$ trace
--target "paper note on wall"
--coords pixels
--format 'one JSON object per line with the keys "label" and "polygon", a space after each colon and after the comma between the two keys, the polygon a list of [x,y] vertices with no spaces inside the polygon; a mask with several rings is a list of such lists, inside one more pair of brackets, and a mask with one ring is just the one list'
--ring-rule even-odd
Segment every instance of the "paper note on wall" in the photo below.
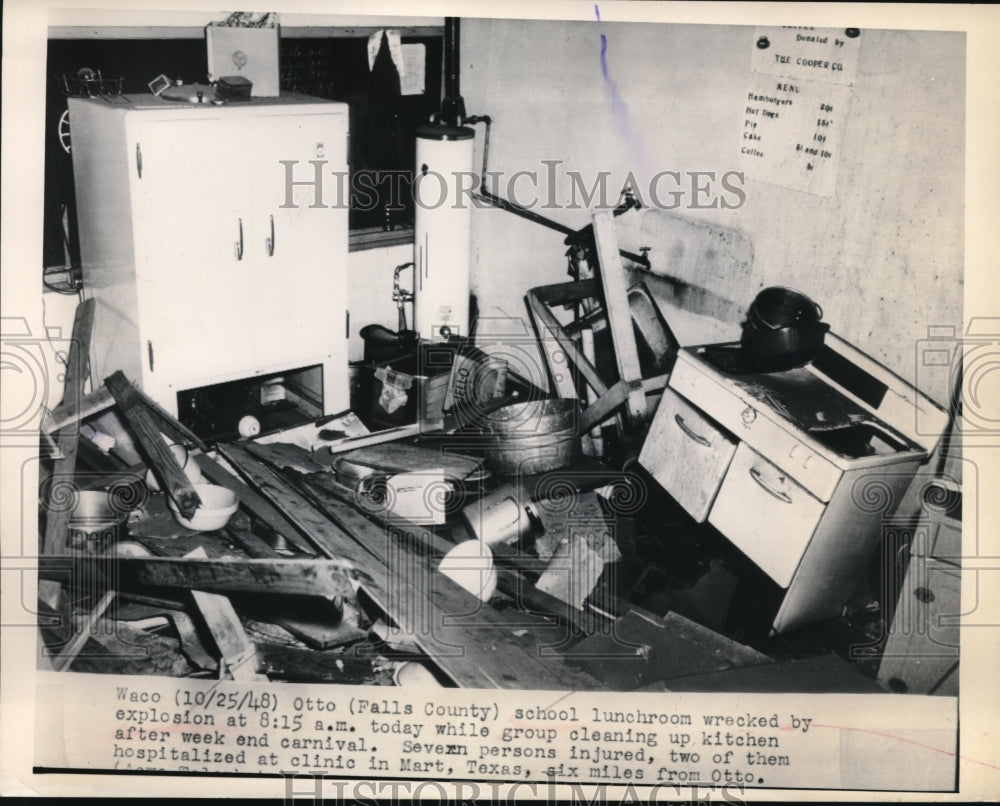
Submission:
{"label": "paper note on wall", "polygon": [[862,32],[856,29],[756,28],[753,35],[752,68],[746,96],[740,138],[740,150],[745,177],[828,198],[835,192],[841,147],[857,69],[857,61]]}

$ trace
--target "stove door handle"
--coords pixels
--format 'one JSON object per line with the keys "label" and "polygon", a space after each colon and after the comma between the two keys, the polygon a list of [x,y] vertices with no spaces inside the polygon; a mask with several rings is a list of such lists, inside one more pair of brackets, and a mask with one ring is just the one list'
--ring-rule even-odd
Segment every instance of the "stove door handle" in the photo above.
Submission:
{"label": "stove door handle", "polygon": [[788,504],[793,504],[792,499],[783,491],[774,489],[764,480],[760,471],[755,468],[750,468],[749,474],[754,481],[763,489],[772,496],[782,502]]}
{"label": "stove door handle", "polygon": [[705,447],[711,447],[711,442],[707,439],[691,430],[691,429],[686,423],[683,417],[679,414],[675,414],[675,421],[682,431],[684,433],[695,442]]}

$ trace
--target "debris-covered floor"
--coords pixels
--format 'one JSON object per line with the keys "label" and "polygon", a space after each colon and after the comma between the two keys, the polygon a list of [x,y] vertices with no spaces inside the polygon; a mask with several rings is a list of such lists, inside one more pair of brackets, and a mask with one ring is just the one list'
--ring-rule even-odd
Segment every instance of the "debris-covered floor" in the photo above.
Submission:
{"label": "debris-covered floor", "polygon": [[[813,301],[785,288],[764,289],[750,307],[742,342],[682,348],[644,282],[630,285],[621,263],[611,212],[594,216],[592,262],[571,266],[573,281],[531,289],[526,298],[551,391],[544,390],[477,340],[420,341],[375,339],[355,375],[351,412],[308,416],[288,405],[292,392],[271,381],[226,387],[210,407],[206,390],[175,418],[118,370],[86,393],[93,299],[78,308],[62,404],[46,415],[42,430],[40,628],[45,645],[39,663],[61,670],[388,685],[635,690],[912,691],[954,693],[957,686],[957,636],[933,636],[935,647],[953,648],[907,670],[906,659],[927,649],[896,642],[891,669],[880,664],[902,590],[908,617],[925,619],[956,589],[913,587],[906,574],[911,553],[924,564],[931,548],[914,537],[923,530],[958,544],[960,490],[926,487],[921,512],[891,514],[946,427],[949,415],[817,320],[807,332],[819,342],[760,352],[753,324],[764,304],[822,315]],[[912,406],[922,407],[923,431],[913,425]]]}

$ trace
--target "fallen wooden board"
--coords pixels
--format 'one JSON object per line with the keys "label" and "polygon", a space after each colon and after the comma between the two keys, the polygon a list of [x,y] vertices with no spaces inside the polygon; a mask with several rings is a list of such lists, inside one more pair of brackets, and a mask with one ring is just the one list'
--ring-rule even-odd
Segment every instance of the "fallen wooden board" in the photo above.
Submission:
{"label": "fallen wooden board", "polygon": [[[642,374],[628,296],[627,279],[620,257],[614,218],[612,211],[598,211],[593,216],[594,237],[600,266],[600,274],[606,312],[620,379],[630,384],[627,405],[630,420],[635,424],[640,424],[648,418],[648,412],[644,392],[641,385]],[[638,381],[638,387],[632,384]]]}
{"label": "fallen wooden board", "polygon": [[[60,458],[56,459],[49,479],[44,532],[42,542],[41,553],[51,555],[66,554],[68,538],[68,526],[72,513],[70,507],[57,503],[58,498],[64,495],[68,486],[76,483],[74,478],[79,439],[78,424],[60,431],[56,443]],[[88,299],[79,305],[75,314],[71,342],[66,364],[64,402],[68,406],[83,397],[83,390],[89,371],[89,353],[94,317],[95,303],[93,299]]]}
{"label": "fallen wooden board", "polygon": [[159,616],[171,623],[176,631],[181,645],[181,650],[191,663],[202,669],[209,670],[218,670],[218,660],[211,655],[205,647],[192,618],[182,609],[182,603],[164,603],[148,602],[126,591],[118,593],[119,606],[117,612],[118,620],[134,624],[135,620],[144,617]]}
{"label": "fallen wooden board", "polygon": [[267,674],[269,678],[291,682],[303,682],[371,685],[376,683],[376,675],[371,658],[356,655],[352,652],[319,652],[296,648],[265,645],[258,649],[258,670]]}
{"label": "fallen wooden board", "polygon": [[95,391],[89,394],[81,396],[72,396],[68,399],[64,399],[61,403],[48,412],[42,423],[42,432],[47,433],[53,433],[69,425],[77,423],[88,417],[106,410],[115,404],[114,398],[105,386],[101,386]]}
{"label": "fallen wooden board", "polygon": [[598,396],[603,395],[608,389],[607,385],[601,377],[595,366],[583,356],[575,341],[566,334],[557,319],[548,309],[545,302],[535,295],[535,290],[531,290],[526,296],[530,312],[540,321],[555,339],[565,354],[566,358],[573,361],[577,369]]}
{"label": "fallen wooden board", "polygon": [[[559,658],[543,659],[520,643],[514,633],[521,627],[516,618],[485,605],[442,574],[430,570],[425,559],[383,527],[368,520],[362,514],[333,499],[323,513],[290,483],[259,462],[241,445],[218,446],[221,453],[260,490],[266,493],[285,514],[302,526],[322,551],[351,560],[363,590],[403,631],[413,635],[415,642],[457,685],[469,687],[508,688],[603,689],[601,682],[569,666]],[[335,522],[350,517],[352,534]]]}
{"label": "fallen wooden board", "polygon": [[[220,673],[230,675],[234,680],[251,681],[268,679],[256,672],[256,648],[246,635],[238,616],[228,598],[223,595],[194,590],[191,595],[215,642],[220,654]],[[185,556],[190,559],[202,559],[206,557],[204,549],[196,549]]]}
{"label": "fallen wooden board", "polygon": [[332,600],[336,598],[353,598],[354,590],[351,580],[351,565],[340,560],[330,559],[227,559],[151,557],[118,557],[116,563],[120,587],[150,586],[168,588],[194,589],[220,593],[249,593],[317,596]]}
{"label": "fallen wooden board", "polygon": [[244,482],[225,469],[210,457],[205,455],[193,455],[204,476],[213,483],[230,489],[238,496],[241,506],[258,519],[267,524],[298,551],[305,554],[315,556],[315,550],[292,523],[279,512],[268,500],[252,489]]}
{"label": "fallen wooden board", "polygon": [[53,668],[57,671],[62,671],[68,669],[91,636],[98,621],[115,598],[115,591],[110,590],[105,592],[97,604],[88,615],[80,631],[74,635],[67,645],[52,662]]}
{"label": "fallen wooden board", "polygon": [[[500,543],[491,547],[496,561],[518,571],[498,567],[498,589],[518,603],[523,609],[557,618],[560,623],[569,625],[575,631],[589,634],[606,628],[611,618],[591,608],[580,611],[535,586],[516,571],[543,572],[549,563],[526,556],[513,547]],[[378,519],[374,514],[365,514],[355,509],[355,499],[350,489],[337,483],[331,476],[319,474],[302,478],[301,483],[321,509],[336,510],[345,525],[363,531],[370,529],[370,521]],[[413,525],[407,529],[395,521],[389,527],[383,526],[414,541],[440,557],[456,545],[441,538],[432,531]],[[256,452],[256,446],[251,446],[251,452]],[[579,478],[565,481],[571,483]]]}
{"label": "fallen wooden board", "polygon": [[[333,611],[332,607],[324,608],[285,607],[289,602],[276,603],[272,598],[259,616],[259,620],[271,622],[283,628],[312,648],[327,649],[364,638],[365,633],[356,626],[359,615],[356,605],[356,597],[343,598],[341,605]],[[276,533],[267,541],[251,531],[248,513],[238,512],[223,531],[250,556],[256,558],[276,558],[282,556],[275,548]],[[258,519],[256,528],[269,527],[264,521]],[[311,548],[306,551],[309,556],[315,556]]]}
{"label": "fallen wooden board", "polygon": [[133,387],[136,396],[145,406],[157,422],[161,431],[176,442],[183,444],[192,444],[203,452],[208,452],[209,448],[205,442],[193,432],[172,416],[154,400],[148,396],[139,388]]}
{"label": "fallen wooden board", "polygon": [[771,663],[772,659],[675,613],[668,613],[661,618],[639,608],[631,607],[607,632],[588,637],[566,653],[574,662],[604,681],[614,690],[631,691],[647,686],[657,681],[737,667]]}
{"label": "fallen wooden board", "polygon": [[440,447],[436,449],[423,446],[407,444],[393,444],[357,449],[341,456],[334,467],[339,476],[342,468],[352,472],[362,472],[366,470],[382,475],[428,471],[439,469],[443,471],[445,479],[451,481],[462,481],[481,467],[484,459],[449,452]]}
{"label": "fallen wooden board", "polygon": [[190,519],[201,502],[200,498],[164,440],[158,427],[138,390],[132,385],[120,370],[105,379],[105,384],[114,397],[121,415],[155,473],[160,477],[164,490],[174,502],[183,516]]}

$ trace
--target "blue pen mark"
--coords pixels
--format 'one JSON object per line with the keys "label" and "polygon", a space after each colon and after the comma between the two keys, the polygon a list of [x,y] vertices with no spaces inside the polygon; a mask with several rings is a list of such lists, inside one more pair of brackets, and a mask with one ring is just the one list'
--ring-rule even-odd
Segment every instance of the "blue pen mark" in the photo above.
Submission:
{"label": "blue pen mark", "polygon": [[[606,91],[616,126],[642,168],[646,168],[646,158],[644,146],[633,125],[630,113],[618,90],[616,83],[611,76],[607,61],[608,40],[603,30],[600,34],[601,47],[600,54],[600,63]],[[596,20],[601,23],[599,7],[596,3],[594,9]]]}
{"label": "blue pen mark", "polygon": [[[600,35],[601,45],[601,52],[600,59],[602,72],[606,80],[610,80],[608,70],[606,58],[607,46],[607,38],[603,31]],[[595,4],[594,9],[595,15],[598,22],[601,21],[599,6]]]}

